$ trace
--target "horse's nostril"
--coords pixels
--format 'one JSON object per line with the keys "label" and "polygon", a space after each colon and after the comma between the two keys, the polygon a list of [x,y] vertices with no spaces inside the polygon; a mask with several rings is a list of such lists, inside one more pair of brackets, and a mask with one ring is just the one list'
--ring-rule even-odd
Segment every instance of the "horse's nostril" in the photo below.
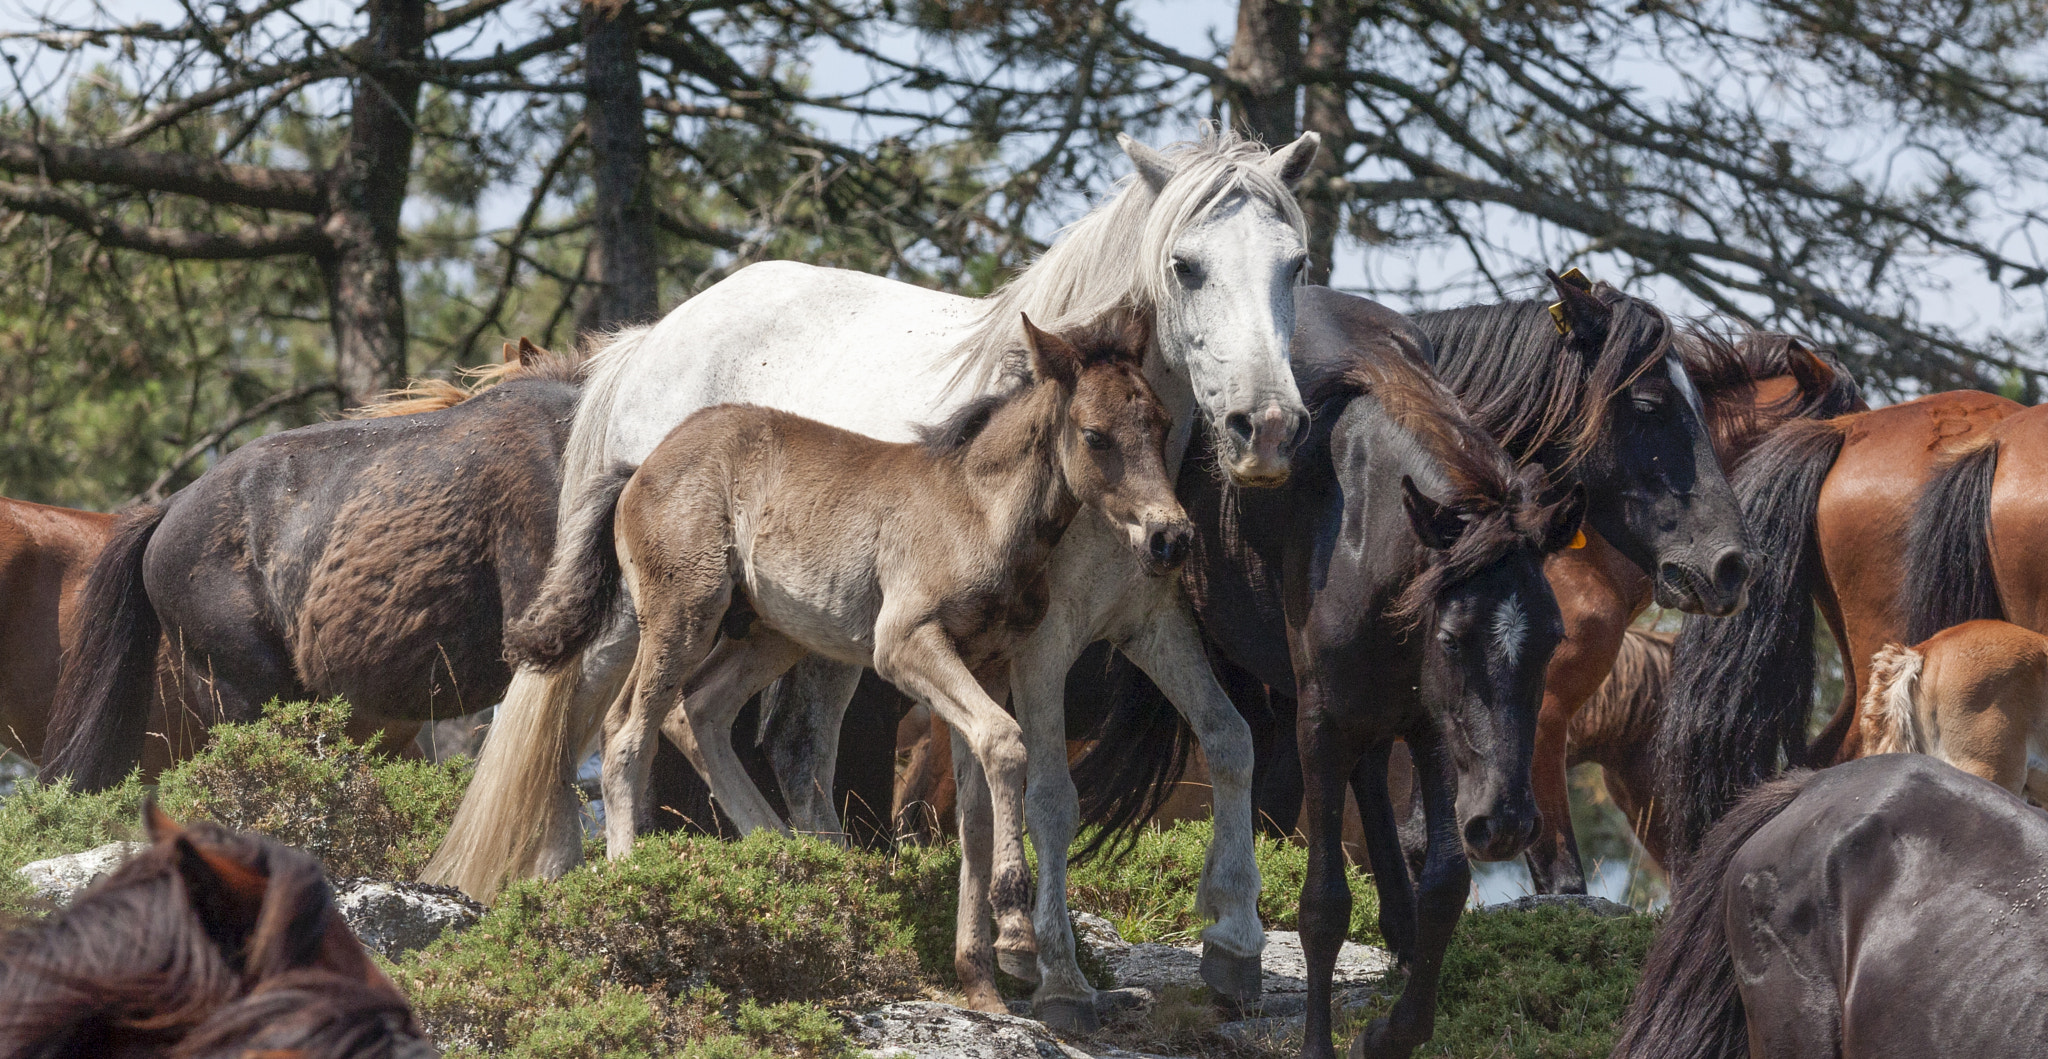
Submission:
{"label": "horse's nostril", "polygon": [[1494,821],[1492,815],[1480,815],[1472,818],[1466,822],[1463,836],[1465,844],[1471,849],[1479,851],[1487,850],[1491,841]]}
{"label": "horse's nostril", "polygon": [[1251,416],[1247,413],[1241,412],[1234,412],[1226,416],[1224,423],[1226,430],[1241,444],[1250,444],[1253,434],[1253,425]]}
{"label": "horse's nostril", "polygon": [[1713,583],[1724,592],[1734,594],[1749,582],[1752,573],[1750,564],[1744,552],[1738,548],[1730,548],[1723,552],[1714,563]]}
{"label": "horse's nostril", "polygon": [[1148,549],[1152,559],[1164,566],[1171,567],[1180,565],[1186,558],[1189,546],[1186,531],[1176,529],[1158,529],[1151,534],[1148,541]]}

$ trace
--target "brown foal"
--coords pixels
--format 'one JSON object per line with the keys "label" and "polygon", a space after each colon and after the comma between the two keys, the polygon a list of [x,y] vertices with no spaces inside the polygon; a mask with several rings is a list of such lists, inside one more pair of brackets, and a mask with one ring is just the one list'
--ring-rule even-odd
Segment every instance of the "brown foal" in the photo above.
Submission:
{"label": "brown foal", "polygon": [[[968,999],[981,1010],[1005,1010],[992,985],[989,952],[1021,971],[1036,965],[1028,870],[1022,845],[1025,751],[1019,725],[1004,709],[1008,653],[1037,625],[1049,600],[1044,563],[1070,522],[1086,508],[1118,527],[1152,573],[1166,574],[1186,557],[1192,533],[1161,454],[1169,418],[1141,373],[1142,326],[1056,336],[1038,329],[1023,321],[1034,378],[969,406],[917,443],[886,443],[771,409],[733,404],[705,409],[681,423],[628,479],[622,474],[575,518],[533,612],[509,635],[520,660],[546,667],[566,659],[606,607],[588,587],[604,580],[609,552],[641,623],[636,660],[605,720],[603,782],[609,855],[628,852],[638,827],[653,741],[665,715],[681,704],[693,760],[740,829],[785,828],[733,752],[731,729],[736,707],[809,653],[869,667],[946,721],[969,752],[957,755],[964,850],[955,961]],[[991,912],[1000,932],[990,946]]]}
{"label": "brown foal", "polygon": [[1928,754],[2039,804],[2048,803],[2048,636],[2004,621],[1980,620],[1953,626],[1912,647],[1888,643],[1870,661],[1870,684],[1860,707],[1866,736],[1863,754],[1911,752]]}

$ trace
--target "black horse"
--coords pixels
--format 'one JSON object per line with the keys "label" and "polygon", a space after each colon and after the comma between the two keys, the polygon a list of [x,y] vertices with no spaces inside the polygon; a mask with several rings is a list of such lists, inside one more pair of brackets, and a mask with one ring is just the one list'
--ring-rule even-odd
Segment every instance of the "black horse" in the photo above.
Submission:
{"label": "black horse", "polygon": [[[1490,860],[1515,855],[1532,839],[1538,819],[1528,781],[1531,746],[1545,668],[1561,633],[1558,611],[1542,572],[1542,557],[1565,546],[1581,524],[1585,494],[1576,486],[1556,504],[1540,502],[1541,472],[1516,469],[1494,441],[1470,422],[1424,364],[1425,343],[1399,315],[1364,300],[1320,289],[1304,292],[1292,356],[1317,423],[1293,479],[1281,490],[1236,492],[1208,475],[1183,480],[1183,502],[1200,529],[1189,576],[1202,619],[1223,650],[1258,667],[1252,676],[1300,697],[1310,859],[1302,900],[1302,934],[1309,967],[1309,1006],[1304,1055],[1330,1055],[1330,976],[1350,918],[1340,826],[1347,782],[1357,791],[1381,905],[1381,928],[1411,976],[1391,1015],[1365,1031],[1364,1055],[1405,1056],[1431,1035],[1440,962],[1469,890],[1468,852]],[[1418,883],[1404,866],[1385,774],[1394,741],[1406,740],[1416,753],[1429,839]]]}
{"label": "black horse", "polygon": [[2042,915],[2043,879],[2048,877],[2048,818],[2001,788],[1924,755],[1890,753],[1816,772],[1796,771],[1756,788],[1715,825],[1682,879],[1625,1020],[1613,1059],[1904,1059],[1945,1055],[2000,1059],[2039,1056],[2048,1033],[2048,919]]}
{"label": "black horse", "polygon": [[[1552,276],[1557,303],[1529,300],[1419,314],[1411,320],[1383,309],[1365,313],[1351,297],[1306,287],[1297,294],[1297,332],[1342,335],[1355,326],[1361,342],[1383,341],[1375,334],[1390,327],[1436,370],[1466,412],[1519,465],[1545,468],[1545,496],[1554,500],[1576,485],[1587,491],[1587,524],[1654,578],[1659,602],[1679,609],[1724,615],[1742,606],[1750,572],[1740,508],[1720,467],[1668,318],[1655,307],[1600,283],[1592,289]],[[1096,687],[1122,689],[1123,695],[1069,698],[1077,731],[1090,721],[1104,753],[1084,755],[1074,769],[1086,821],[1099,826],[1098,841],[1109,841],[1148,816],[1179,776],[1192,737],[1156,690],[1117,659]],[[1221,681],[1252,726],[1256,749],[1254,817],[1272,835],[1292,833],[1302,804],[1292,672],[1276,636],[1249,645],[1211,632],[1212,658]],[[1212,598],[1208,610],[1278,622],[1264,584],[1278,575],[1247,554],[1240,573],[1185,574],[1193,595]],[[1184,503],[1210,474],[1191,451],[1179,483]],[[1548,880],[1549,866],[1536,865],[1541,889],[1569,888],[1569,880]]]}

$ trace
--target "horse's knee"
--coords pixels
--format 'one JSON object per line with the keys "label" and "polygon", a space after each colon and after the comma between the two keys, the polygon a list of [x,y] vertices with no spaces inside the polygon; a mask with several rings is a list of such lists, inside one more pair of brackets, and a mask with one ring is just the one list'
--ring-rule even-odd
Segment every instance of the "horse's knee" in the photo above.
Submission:
{"label": "horse's knee", "polygon": [[1213,783],[1250,786],[1255,763],[1255,747],[1250,727],[1241,715],[1232,712],[1228,717],[1218,719],[1217,723],[1205,725],[1198,731],[1198,740]]}

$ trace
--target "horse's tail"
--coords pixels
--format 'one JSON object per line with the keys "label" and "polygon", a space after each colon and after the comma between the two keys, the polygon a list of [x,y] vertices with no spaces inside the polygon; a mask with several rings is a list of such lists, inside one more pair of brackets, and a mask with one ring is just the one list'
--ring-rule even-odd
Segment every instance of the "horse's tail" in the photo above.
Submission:
{"label": "horse's tail", "polygon": [[508,622],[505,633],[506,658],[515,666],[552,670],[570,662],[604,629],[614,611],[621,580],[621,569],[614,541],[617,502],[635,469],[620,466],[588,487],[562,522],[558,544],[543,581],[528,612]]}
{"label": "horse's tail", "polygon": [[1919,722],[1916,708],[1925,659],[1921,651],[1898,644],[1887,644],[1873,656],[1871,666],[1871,686],[1865,693],[1860,711],[1871,737],[1869,753],[1931,753],[1931,741]]}
{"label": "horse's tail", "polygon": [[1681,863],[1697,847],[1717,819],[1748,789],[1778,772],[1781,758],[1801,761],[1813,695],[1814,587],[1823,575],[1813,537],[1818,494],[1840,452],[1846,432],[1841,421],[1791,421],[1773,432],[1736,471],[1733,480],[1758,565],[1746,608],[1727,618],[1689,620],[1677,641],[1665,719],[1658,736],[1659,800],[1670,813],[1670,849]]}
{"label": "horse's tail", "polygon": [[632,472],[619,469],[594,483],[566,517],[556,552],[532,610],[507,626],[508,656],[520,663],[480,750],[473,777],[442,844],[422,876],[425,882],[458,887],[478,900],[490,900],[507,881],[535,873],[548,837],[573,824],[563,817],[562,786],[594,734],[597,718],[579,715],[576,706],[584,669],[575,659],[612,619],[620,577],[612,533],[616,503]]}
{"label": "horse's tail", "polygon": [[1903,594],[1908,643],[1920,643],[1944,629],[1976,619],[2006,620],[1991,562],[1989,529],[1991,493],[2000,455],[2000,444],[1994,440],[1970,449],[1939,467],[1915,504],[1909,525]]}
{"label": "horse's tail", "polygon": [[104,790],[121,782],[141,762],[162,625],[144,586],[143,572],[146,550],[167,509],[162,503],[141,506],[124,513],[92,566],[76,616],[81,637],[63,659],[51,718],[43,776],[66,778],[73,786],[86,791]]}
{"label": "horse's tail", "polygon": [[1158,812],[1185,772],[1195,741],[1193,733],[1163,693],[1136,665],[1112,650],[1103,680],[1110,710],[1090,736],[1093,745],[1070,770],[1080,798],[1081,821],[1095,829],[1088,840],[1071,858],[1076,864],[1105,853],[1113,859],[1129,850],[1140,828]]}
{"label": "horse's tail", "polygon": [[1610,1059],[1747,1059],[1747,1025],[1725,929],[1726,876],[1736,855],[1755,834],[1783,812],[1817,773],[1799,769],[1760,787],[1739,802],[1708,835],[1700,851],[1679,881],[1672,905],[1651,948]]}

